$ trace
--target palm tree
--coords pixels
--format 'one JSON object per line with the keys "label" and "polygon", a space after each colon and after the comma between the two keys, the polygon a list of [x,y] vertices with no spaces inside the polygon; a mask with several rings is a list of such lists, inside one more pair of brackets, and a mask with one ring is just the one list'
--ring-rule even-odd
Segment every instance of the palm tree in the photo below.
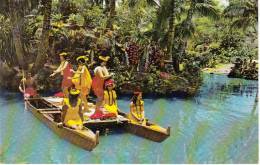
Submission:
{"label": "palm tree", "polygon": [[93,0],[96,5],[103,7],[103,0]]}
{"label": "palm tree", "polygon": [[133,7],[143,5],[156,6],[160,7],[161,5],[160,4],[160,0],[128,0],[128,3],[129,7]]}
{"label": "palm tree", "polygon": [[160,7],[157,12],[157,18],[154,27],[154,31],[153,40],[158,41],[160,38],[162,46],[163,45],[166,45],[167,49],[167,55],[169,60],[172,60],[172,54],[174,53],[172,50],[174,40],[175,28],[175,21],[176,23],[179,19],[180,21],[180,16],[183,9],[183,7],[181,4],[185,3],[184,2],[183,0],[162,0],[161,3]]}
{"label": "palm tree", "polygon": [[[175,13],[176,9],[176,2],[175,0],[171,0],[170,7],[170,11],[169,9],[170,13],[169,24],[168,37],[167,50],[167,54],[171,56],[169,57],[172,57],[171,55],[173,54],[172,49],[174,38],[174,27],[176,12]],[[172,60],[171,58],[169,59]]]}
{"label": "palm tree", "polygon": [[199,15],[200,16],[206,16],[212,19],[218,19],[219,17],[218,11],[216,8],[216,4],[211,0],[190,0],[189,4],[189,8],[187,14],[186,19],[176,26],[175,34],[175,40],[179,40],[179,45],[177,49],[175,49],[175,53],[173,55],[173,65],[175,69],[176,72],[179,72],[179,58],[184,54],[187,44],[188,39],[190,38],[195,31],[195,27],[192,19],[195,14]]}
{"label": "palm tree", "polygon": [[114,18],[116,14],[115,7],[116,9],[116,0],[110,0],[110,2],[108,3],[107,1],[105,2],[109,4],[107,4],[105,4],[109,6],[110,7],[106,7],[106,10],[110,11],[109,12],[109,17],[107,23],[107,28],[111,28],[109,29],[113,30],[113,24]]}
{"label": "palm tree", "polygon": [[15,48],[15,50],[19,66],[22,68],[26,67],[25,66],[24,55],[25,53],[24,48],[22,42],[21,31],[20,27],[21,27],[23,23],[23,19],[21,17],[21,11],[17,9],[21,7],[20,5],[21,5],[19,1],[17,2],[13,1],[9,1],[9,9],[12,27],[12,32],[13,40]]}
{"label": "palm tree", "polygon": [[236,28],[241,29],[242,29],[245,31],[250,28],[253,28],[255,32],[257,31],[256,26],[257,26],[258,16],[258,9],[257,0],[239,0],[241,1],[237,1],[230,3],[230,5],[225,8],[224,12],[224,16],[233,20],[231,26],[232,29]]}
{"label": "palm tree", "polygon": [[43,66],[45,64],[43,64],[46,58],[48,47],[49,49],[49,38],[50,22],[51,16],[52,0],[42,0],[42,4],[44,5],[43,12],[44,13],[43,26],[42,31],[41,40],[38,46],[39,46],[38,53],[35,63],[33,67],[33,71],[35,72]]}

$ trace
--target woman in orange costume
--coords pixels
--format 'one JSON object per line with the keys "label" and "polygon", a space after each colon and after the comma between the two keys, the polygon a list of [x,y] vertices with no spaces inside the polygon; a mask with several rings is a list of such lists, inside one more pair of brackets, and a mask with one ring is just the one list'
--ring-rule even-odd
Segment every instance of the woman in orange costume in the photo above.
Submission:
{"label": "woman in orange costume", "polygon": [[114,75],[109,73],[106,67],[107,61],[108,61],[110,57],[109,56],[103,57],[105,56],[99,56],[100,64],[100,66],[98,66],[94,69],[94,73],[95,75],[92,82],[92,88],[94,92],[94,93],[97,97],[96,108],[98,110],[102,104],[104,93],[104,84],[105,80],[106,80],[112,77]]}
{"label": "woman in orange costume", "polygon": [[68,97],[68,88],[72,86],[72,83],[71,78],[73,74],[71,70],[72,68],[71,64],[68,61],[68,54],[65,52],[59,54],[60,56],[61,64],[59,66],[50,76],[51,77],[55,76],[57,73],[61,73],[61,74],[63,77],[62,83],[62,87],[63,93],[65,97]]}
{"label": "woman in orange costume", "polygon": [[91,76],[88,69],[85,64],[86,64],[86,61],[88,61],[88,58],[84,56],[80,56],[76,59],[78,63],[78,67],[77,71],[75,71],[71,70],[74,72],[74,77],[73,75],[72,81],[75,86],[75,88],[80,90],[81,91],[80,95],[81,97],[82,102],[83,100],[84,107],[87,111],[88,107],[88,105],[87,98],[89,94],[91,88],[92,80]]}

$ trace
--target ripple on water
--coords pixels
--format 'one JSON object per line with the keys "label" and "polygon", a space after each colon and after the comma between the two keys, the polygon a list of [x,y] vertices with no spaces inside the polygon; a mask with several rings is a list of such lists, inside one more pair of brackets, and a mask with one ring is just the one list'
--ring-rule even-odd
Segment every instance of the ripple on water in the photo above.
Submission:
{"label": "ripple on water", "polygon": [[[253,81],[238,79],[230,79],[222,75],[210,75],[204,74],[204,83],[195,97],[187,99],[176,98],[162,99],[144,99],[146,116],[151,120],[165,127],[171,126],[171,136],[162,143],[156,143],[128,133],[114,133],[107,136],[101,136],[99,145],[91,152],[86,151],[60,138],[43,124],[34,117],[30,112],[24,111],[24,106],[21,95],[14,93],[2,92],[0,95],[0,120],[1,124],[0,135],[0,149],[1,162],[8,163],[113,163],[256,163],[258,159],[258,104],[255,99],[258,88],[257,81]],[[123,98],[118,101],[119,108],[125,112],[129,112],[129,103],[130,98]]]}

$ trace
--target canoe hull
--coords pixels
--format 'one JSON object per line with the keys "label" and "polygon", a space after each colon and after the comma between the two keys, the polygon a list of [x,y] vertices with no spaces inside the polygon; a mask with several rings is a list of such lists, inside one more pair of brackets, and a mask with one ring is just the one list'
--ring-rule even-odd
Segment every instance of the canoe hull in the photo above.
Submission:
{"label": "canoe hull", "polygon": [[155,131],[151,129],[148,127],[143,126],[131,123],[129,123],[125,125],[125,128],[128,132],[144,138],[157,142],[161,142],[165,140],[165,139],[169,137],[169,134]]}
{"label": "canoe hull", "polygon": [[[117,121],[109,120],[97,122],[89,123],[91,122],[85,122],[84,125],[85,126],[89,128],[94,130],[98,130],[102,132],[107,129],[122,128],[126,131],[135,135],[157,142],[161,142],[163,141],[170,136],[170,127],[166,128],[168,129],[163,128],[156,124],[147,121],[147,125],[149,126],[142,126],[142,125],[130,122],[127,116],[127,114],[121,111],[119,111],[119,115],[120,115],[127,120],[123,120],[122,118],[121,123],[117,123]],[[160,128],[159,130],[155,130],[150,126],[156,126]],[[93,101],[88,101],[93,103],[95,102]],[[60,105],[60,103],[55,103],[58,105]]]}
{"label": "canoe hull", "polygon": [[54,121],[53,120],[48,114],[43,114],[34,107],[30,102],[30,100],[26,100],[27,110],[31,111],[34,116],[44,123],[51,129],[59,136],[78,146],[86,150],[90,151],[94,149],[97,146],[98,142],[98,135],[95,134],[90,130],[86,128],[85,129],[81,131],[77,131],[66,127],[60,126]]}
{"label": "canoe hull", "polygon": [[[159,125],[149,122],[147,122],[147,126],[143,126],[143,125],[131,122],[129,122],[125,124],[124,127],[126,130],[128,132],[141,137],[157,142],[161,142],[163,141],[170,136],[170,127],[167,128],[167,129],[160,127],[160,130],[155,130],[151,128],[152,125],[157,126]],[[127,118],[127,114],[120,112],[119,114]]]}

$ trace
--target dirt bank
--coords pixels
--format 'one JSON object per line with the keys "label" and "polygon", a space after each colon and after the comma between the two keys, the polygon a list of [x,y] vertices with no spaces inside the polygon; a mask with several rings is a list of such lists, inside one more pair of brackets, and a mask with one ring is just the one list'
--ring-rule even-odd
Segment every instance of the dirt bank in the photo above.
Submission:
{"label": "dirt bank", "polygon": [[235,64],[219,64],[214,68],[205,68],[201,70],[206,73],[222,74],[226,74],[226,75],[231,71],[231,67],[235,66],[233,65]]}

